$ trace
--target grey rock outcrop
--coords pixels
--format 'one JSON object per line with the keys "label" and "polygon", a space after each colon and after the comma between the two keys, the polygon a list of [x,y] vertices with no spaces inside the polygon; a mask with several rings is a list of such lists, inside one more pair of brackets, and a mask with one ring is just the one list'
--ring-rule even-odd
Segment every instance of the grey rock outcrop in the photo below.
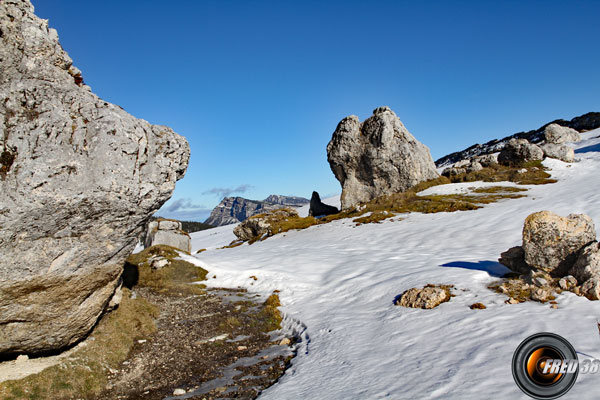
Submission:
{"label": "grey rock outcrop", "polygon": [[309,203],[309,200],[301,197],[293,196],[271,195],[264,200],[251,200],[240,197],[226,197],[214,208],[205,223],[214,226],[220,226],[239,223],[252,216],[281,208],[290,207],[298,207]]}
{"label": "grey rock outcrop", "polygon": [[317,217],[322,216],[330,215],[338,213],[339,211],[336,207],[323,203],[320,198],[318,192],[313,191],[310,203],[309,215]]}
{"label": "grey rock outcrop", "polygon": [[295,210],[284,208],[281,209],[277,209],[266,213],[253,216],[247,219],[234,228],[233,232],[241,241],[251,241],[273,234],[273,224],[289,218],[298,218],[299,216]]}
{"label": "grey rock outcrop", "polygon": [[180,221],[165,219],[158,219],[149,223],[145,239],[144,246],[148,247],[156,245],[167,245],[189,253],[191,250],[191,239],[188,233],[182,230],[182,225]]}
{"label": "grey rock outcrop", "polygon": [[579,250],[596,239],[595,227],[590,217],[582,214],[570,214],[567,218],[548,211],[541,211],[528,216],[525,221],[523,231],[523,248],[525,255],[525,262],[531,267],[548,272],[554,276],[564,276],[574,266]]}
{"label": "grey rock outcrop", "polygon": [[186,140],[168,128],[134,118],[119,107],[99,99],[83,82],[83,78],[59,43],[57,31],[48,28],[47,22],[35,16],[30,1],[0,1],[0,99],[0,194],[0,354],[45,352],[71,345],[86,335],[101,315],[120,283],[124,261],[134,248],[148,220],[172,194],[177,180],[183,177],[188,164],[189,148]]}
{"label": "grey rock outcrop", "polygon": [[442,303],[450,300],[451,296],[449,288],[440,286],[430,285],[423,288],[413,288],[405,291],[395,303],[397,305],[405,307],[414,308],[431,309],[436,307]]}
{"label": "grey rock outcrop", "polygon": [[525,139],[511,139],[498,155],[498,163],[506,165],[518,165],[525,162],[538,160],[542,160],[544,156],[542,149],[538,146],[529,142]]}
{"label": "grey rock outcrop", "polygon": [[455,163],[461,160],[470,159],[479,156],[486,155],[498,152],[512,139],[526,139],[532,143],[539,143],[545,140],[545,128],[553,123],[574,129],[580,132],[596,129],[600,127],[600,112],[591,112],[574,118],[570,121],[559,119],[546,124],[537,129],[513,134],[500,139],[495,139],[483,144],[476,144],[463,150],[452,153],[440,158],[436,162],[436,167],[445,167]]}
{"label": "grey rock outcrop", "polygon": [[540,145],[545,157],[549,157],[570,163],[575,160],[575,156],[574,149],[562,144],[546,143],[541,145]]}
{"label": "grey rock outcrop", "polygon": [[581,134],[574,129],[553,123],[547,126],[544,131],[544,136],[547,143],[556,144],[561,144],[563,143],[581,141]]}
{"label": "grey rock outcrop", "polygon": [[421,182],[439,177],[428,148],[413,137],[392,110],[387,107],[380,107],[374,110],[373,115],[361,124],[357,116],[346,117],[339,123],[327,147],[328,161],[335,176],[342,185],[341,203],[342,209],[348,209],[362,202],[366,202],[379,196],[404,191]]}

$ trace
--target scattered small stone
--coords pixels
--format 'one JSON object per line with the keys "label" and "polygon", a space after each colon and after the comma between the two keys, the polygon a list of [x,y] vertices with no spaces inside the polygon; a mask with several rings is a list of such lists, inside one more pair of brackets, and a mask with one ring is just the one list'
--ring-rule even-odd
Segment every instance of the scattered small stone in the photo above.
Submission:
{"label": "scattered small stone", "polygon": [[251,278],[249,279],[253,279],[255,281],[259,280],[258,279],[256,276],[253,275],[249,277]]}
{"label": "scattered small stone", "polygon": [[544,303],[549,300],[550,295],[551,295],[549,291],[545,289],[541,288],[537,288],[539,289],[534,290],[531,295],[531,299],[537,301]]}
{"label": "scattered small stone", "polygon": [[169,263],[170,262],[166,259],[160,258],[162,259],[157,259],[153,261],[152,260],[151,268],[154,269],[160,269],[168,265]]}
{"label": "scattered small stone", "polygon": [[174,390],[173,393],[174,396],[180,396],[186,394],[186,390],[179,388],[178,388]]}
{"label": "scattered small stone", "polygon": [[291,345],[291,340],[288,338],[283,338],[279,343],[279,345],[287,345],[285,346]]}
{"label": "scattered small stone", "polygon": [[533,284],[538,287],[547,287],[548,285],[548,281],[545,279],[541,277],[536,277],[534,278],[533,279]]}
{"label": "scattered small stone", "polygon": [[558,305],[556,304],[552,304],[550,307],[553,309],[558,309]]}
{"label": "scattered small stone", "polygon": [[237,346],[237,350],[240,351],[247,350],[248,347],[243,345],[239,345],[241,346]]}
{"label": "scattered small stone", "polygon": [[146,339],[143,339],[136,341],[140,344],[146,343],[147,341]]}
{"label": "scattered small stone", "polygon": [[577,280],[574,276],[570,275],[564,277],[559,280],[559,287],[563,290],[570,290],[577,286]]}
{"label": "scattered small stone", "polygon": [[519,301],[511,297],[512,298],[510,298],[505,302],[508,304],[518,304],[519,302]]}
{"label": "scattered small stone", "polygon": [[483,304],[481,303],[475,303],[470,306],[470,309],[474,310],[475,309],[480,309],[480,310],[488,308]]}

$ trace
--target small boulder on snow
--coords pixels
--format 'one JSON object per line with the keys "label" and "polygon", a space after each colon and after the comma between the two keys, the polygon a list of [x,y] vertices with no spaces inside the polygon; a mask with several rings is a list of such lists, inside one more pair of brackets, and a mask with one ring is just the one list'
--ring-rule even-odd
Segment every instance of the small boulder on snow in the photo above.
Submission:
{"label": "small boulder on snow", "polygon": [[575,157],[574,149],[563,144],[546,143],[540,146],[543,152],[545,157],[557,159],[566,162],[570,163],[574,161]]}
{"label": "small boulder on snow", "polygon": [[423,288],[412,288],[404,292],[394,304],[405,307],[414,308],[431,309],[436,307],[443,302],[449,301],[451,297],[450,286],[442,285],[428,285]]}
{"label": "small boulder on snow", "polygon": [[580,249],[596,239],[595,225],[589,216],[582,214],[571,214],[565,218],[549,211],[541,211],[529,215],[525,221],[523,231],[523,247],[525,255],[525,262],[530,266],[547,272],[555,276],[564,276],[574,264]]}
{"label": "small boulder on snow", "polygon": [[581,140],[581,136],[579,132],[574,129],[568,127],[564,127],[554,123],[549,125],[545,128],[544,135],[547,143],[560,144],[568,142],[576,142]]}

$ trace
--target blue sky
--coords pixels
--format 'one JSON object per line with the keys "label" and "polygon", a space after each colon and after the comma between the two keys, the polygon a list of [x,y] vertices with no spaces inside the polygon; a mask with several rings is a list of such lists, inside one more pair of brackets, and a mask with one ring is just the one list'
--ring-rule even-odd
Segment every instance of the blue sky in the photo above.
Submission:
{"label": "blue sky", "polygon": [[434,159],[477,143],[536,128],[556,118],[569,119],[590,111],[600,111],[599,1],[379,1],[176,1],[117,1],[33,0],[37,14],[58,30],[61,42],[95,93],[142,119],[169,126],[188,139],[193,154],[185,178],[178,182],[172,199],[162,207],[161,215],[202,221],[225,194],[261,199],[273,193],[309,197],[314,189],[324,196],[340,192],[340,186],[329,169],[325,148],[339,120],[352,113],[365,120],[377,106],[390,105],[413,135],[430,148]]}

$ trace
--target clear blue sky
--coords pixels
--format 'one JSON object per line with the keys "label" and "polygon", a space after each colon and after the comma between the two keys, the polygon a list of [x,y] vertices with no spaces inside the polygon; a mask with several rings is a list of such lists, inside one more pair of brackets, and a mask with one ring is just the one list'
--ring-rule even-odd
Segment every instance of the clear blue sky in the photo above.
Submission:
{"label": "clear blue sky", "polygon": [[188,139],[192,152],[189,170],[160,214],[202,221],[227,192],[258,200],[275,193],[309,197],[314,189],[324,196],[340,192],[340,186],[329,169],[325,148],[339,120],[352,113],[365,120],[377,106],[390,105],[413,135],[430,148],[434,159],[477,143],[538,127],[556,118],[570,118],[591,111],[600,111],[600,1],[339,1],[133,1],[33,0],[37,14],[58,30],[61,42],[95,93],[142,119],[169,126]]}

